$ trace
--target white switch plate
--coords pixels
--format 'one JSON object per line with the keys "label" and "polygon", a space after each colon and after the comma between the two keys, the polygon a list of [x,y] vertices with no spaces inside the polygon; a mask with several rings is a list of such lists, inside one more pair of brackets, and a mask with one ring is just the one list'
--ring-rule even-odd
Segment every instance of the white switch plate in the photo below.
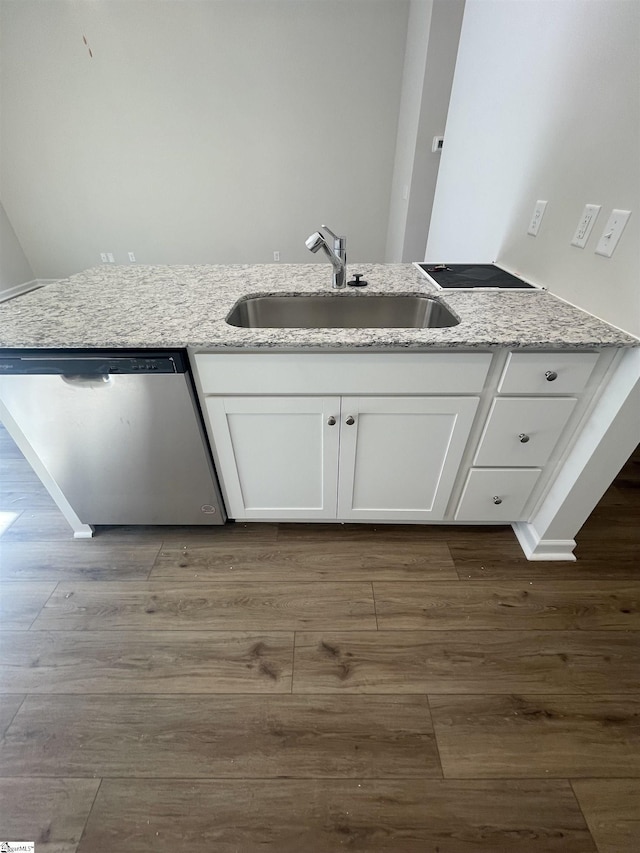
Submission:
{"label": "white switch plate", "polygon": [[627,210],[614,209],[611,214],[596,248],[595,252],[600,255],[607,257],[611,257],[615,249],[626,224],[632,212]]}
{"label": "white switch plate", "polygon": [[601,207],[601,205],[587,204],[584,209],[571,244],[579,248],[584,248],[588,239]]}
{"label": "white switch plate", "polygon": [[136,261],[135,254],[134,252],[128,252],[128,257],[129,261],[133,263],[134,262]]}
{"label": "white switch plate", "polygon": [[547,202],[546,200],[537,200],[532,217],[527,233],[533,236],[537,236],[544,213],[546,208]]}
{"label": "white switch plate", "polygon": [[440,152],[443,148],[444,142],[444,136],[434,136],[432,142],[432,153],[436,153]]}

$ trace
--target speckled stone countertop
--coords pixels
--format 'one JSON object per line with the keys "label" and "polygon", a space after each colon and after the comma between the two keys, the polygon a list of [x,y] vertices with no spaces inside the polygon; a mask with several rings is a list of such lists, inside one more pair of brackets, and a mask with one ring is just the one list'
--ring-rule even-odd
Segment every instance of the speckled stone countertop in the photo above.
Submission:
{"label": "speckled stone countertop", "polygon": [[424,293],[442,300],[461,319],[458,325],[448,328],[422,329],[250,329],[229,326],[224,320],[238,299],[256,294],[314,292],[331,293],[331,265],[327,263],[291,265],[173,266],[99,266],[0,304],[0,349],[47,348],[192,348],[200,350],[241,349],[403,350],[446,349],[475,349],[493,347],[562,349],[601,346],[631,347],[640,345],[640,341],[543,291],[460,292],[438,291],[411,264],[350,264],[349,277],[359,271],[370,284],[364,291],[346,288],[345,297],[363,299],[370,293]]}

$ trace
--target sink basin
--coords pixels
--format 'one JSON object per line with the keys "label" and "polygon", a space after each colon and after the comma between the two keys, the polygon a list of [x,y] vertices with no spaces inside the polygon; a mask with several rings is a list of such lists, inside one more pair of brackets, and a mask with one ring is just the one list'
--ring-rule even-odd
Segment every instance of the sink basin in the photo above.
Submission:
{"label": "sink basin", "polygon": [[460,322],[453,313],[436,298],[418,294],[331,294],[266,295],[249,297],[238,302],[226,318],[227,323],[234,326],[253,328],[434,328],[455,326]]}

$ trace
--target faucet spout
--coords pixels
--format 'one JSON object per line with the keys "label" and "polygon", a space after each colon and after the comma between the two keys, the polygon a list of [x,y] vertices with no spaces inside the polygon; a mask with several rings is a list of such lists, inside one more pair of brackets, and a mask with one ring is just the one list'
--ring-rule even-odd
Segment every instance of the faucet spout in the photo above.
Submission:
{"label": "faucet spout", "polygon": [[339,289],[344,287],[346,283],[346,237],[342,237],[337,235],[326,226],[322,225],[322,229],[329,236],[329,240],[321,232],[314,232],[306,241],[307,248],[314,253],[321,249],[326,253],[333,267],[333,271],[332,286]]}

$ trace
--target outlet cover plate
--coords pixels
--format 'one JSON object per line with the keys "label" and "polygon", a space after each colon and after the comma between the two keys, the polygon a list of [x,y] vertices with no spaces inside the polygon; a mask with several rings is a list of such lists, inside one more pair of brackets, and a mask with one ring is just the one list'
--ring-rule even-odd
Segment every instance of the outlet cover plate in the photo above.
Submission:
{"label": "outlet cover plate", "polygon": [[607,257],[611,257],[617,245],[628,220],[631,214],[629,210],[614,209],[611,214],[596,248],[595,252],[600,255]]}
{"label": "outlet cover plate", "polygon": [[588,239],[601,207],[600,205],[590,204],[586,204],[572,240],[570,244],[579,248],[584,248]]}
{"label": "outlet cover plate", "polygon": [[530,236],[537,236],[540,226],[547,204],[547,200],[537,200],[534,210],[527,232]]}

